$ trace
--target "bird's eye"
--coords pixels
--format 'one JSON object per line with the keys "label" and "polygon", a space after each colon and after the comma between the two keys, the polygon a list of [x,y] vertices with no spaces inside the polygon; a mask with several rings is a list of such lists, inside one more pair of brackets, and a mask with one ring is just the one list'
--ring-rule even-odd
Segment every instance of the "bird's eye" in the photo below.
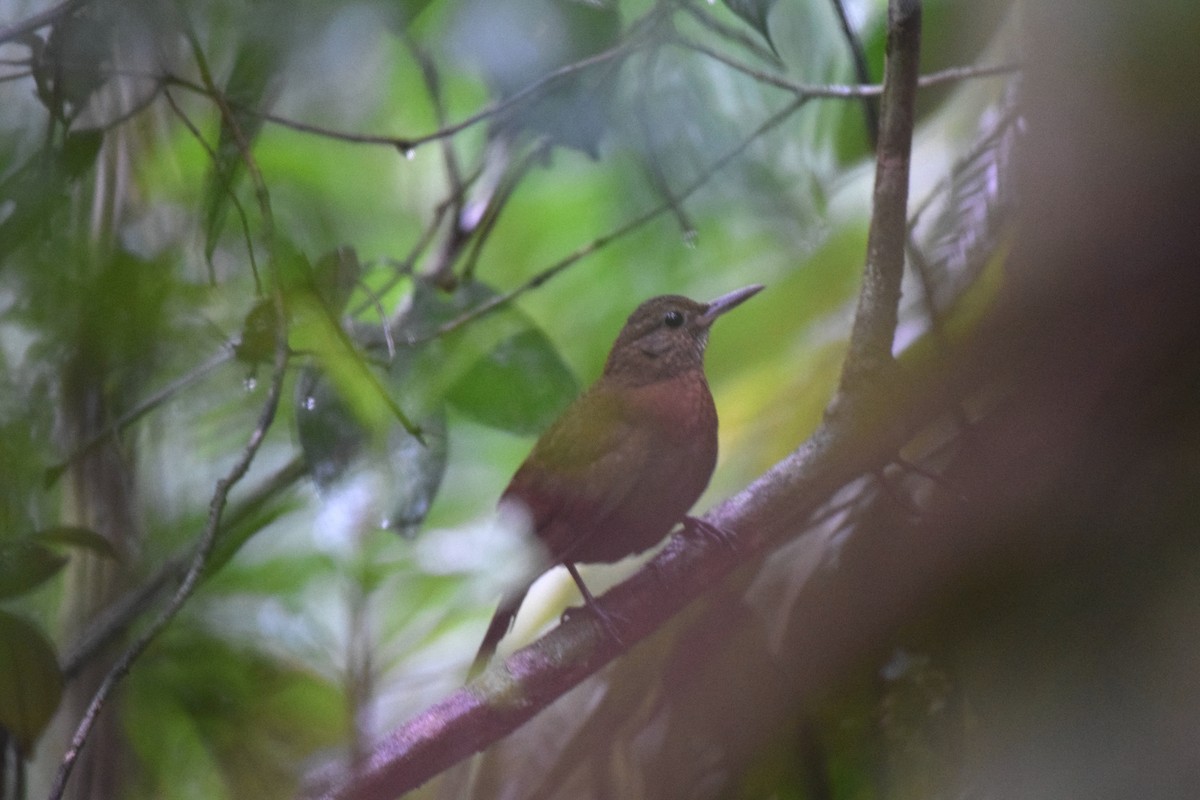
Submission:
{"label": "bird's eye", "polygon": [[680,312],[675,310],[667,311],[664,317],[664,323],[670,328],[678,328],[684,323],[684,315]]}

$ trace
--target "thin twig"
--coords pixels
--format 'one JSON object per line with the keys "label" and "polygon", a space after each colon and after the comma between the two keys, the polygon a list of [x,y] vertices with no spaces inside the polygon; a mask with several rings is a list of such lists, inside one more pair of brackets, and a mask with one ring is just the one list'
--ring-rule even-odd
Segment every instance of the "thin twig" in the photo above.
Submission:
{"label": "thin twig", "polygon": [[768,48],[764,47],[740,29],[732,27],[711,16],[703,7],[691,2],[685,2],[680,4],[684,11],[704,27],[728,41],[750,52],[763,61],[782,67],[780,58]]}
{"label": "thin twig", "polygon": [[78,447],[61,462],[48,468],[45,473],[45,482],[47,486],[52,485],[61,475],[71,463],[90,452],[102,442],[112,437],[117,437],[129,426],[167,401],[181,390],[204,377],[232,357],[232,348],[225,347],[214,356],[204,363],[168,384],[136,405]]}
{"label": "thin twig", "polygon": [[[263,293],[248,218],[244,208],[233,187],[228,180],[224,170],[217,169],[218,155],[207,142],[199,129],[191,120],[178,104],[169,90],[164,89],[163,94],[172,110],[193,137],[205,151],[214,166],[213,174],[225,190],[234,208],[239,219],[246,245],[246,249],[257,294]],[[209,259],[211,272],[212,268],[211,259]]]}
{"label": "thin twig", "polygon": [[[111,693],[133,664],[172,620],[194,592],[206,567],[215,542],[230,491],[247,473],[275,417],[279,403],[289,355],[281,281],[274,281],[275,340],[273,373],[266,400],[241,456],[226,475],[218,481],[210,502],[208,519],[186,573],[170,602],[149,627],[122,655],[107,672],[79,723],[55,776],[48,800],[61,800],[75,763]],[[278,270],[278,259],[275,253],[273,220],[267,190],[249,149],[249,145],[222,95],[216,88],[195,32],[190,26],[185,26],[185,32],[206,85],[221,110],[224,122],[230,127],[242,158],[255,186],[267,239],[271,268]]]}
{"label": "thin twig", "polygon": [[472,280],[482,250],[499,221],[501,213],[520,183],[538,161],[544,161],[547,157],[552,144],[544,138],[532,144],[519,160],[507,167],[498,184],[492,192],[482,218],[475,227],[470,249],[463,266],[462,273],[464,280]]}
{"label": "thin twig", "polygon": [[281,330],[276,343],[273,373],[266,400],[241,456],[225,476],[218,481],[209,508],[208,519],[184,577],[169,603],[149,627],[122,655],[113,665],[96,691],[74,734],[56,774],[48,796],[49,800],[61,800],[74,765],[99,715],[116,685],[129,671],[132,665],[174,618],[193,593],[201,577],[213,548],[230,491],[247,473],[274,419],[280,400],[288,356],[285,338]]}
{"label": "thin twig", "polygon": [[[640,47],[640,43],[626,41],[619,45],[551,71],[503,100],[494,102],[457,123],[443,126],[427,134],[410,137],[347,132],[295,120],[232,103],[227,106],[240,112],[254,114],[265,121],[300,132],[312,134],[352,144],[384,145],[395,148],[406,154],[427,143],[451,137],[482,122],[501,115],[526,102],[543,89],[588,68],[628,55]],[[191,81],[173,75],[166,78],[171,84],[204,94],[210,94],[209,90]]]}
{"label": "thin twig", "polygon": [[[89,624],[88,630],[64,652],[61,669],[64,679],[71,680],[98,653],[132,625],[147,609],[160,592],[173,581],[182,581],[189,567],[189,554],[185,552],[170,558],[149,578],[107,608]],[[217,541],[218,547],[223,541],[223,537],[277,494],[307,474],[307,467],[301,457],[296,457],[267,478],[224,513]]]}
{"label": "thin twig", "polygon": [[[199,40],[192,25],[188,24],[184,26],[185,36],[191,48],[207,94],[217,105],[220,111],[223,125],[229,129],[251,181],[260,210],[265,238],[272,261],[275,262],[274,241],[274,220],[268,191],[260,170],[252,154],[250,144],[243,131],[226,96],[216,85]],[[279,312],[282,319],[282,299],[280,298]]]}
{"label": "thin twig", "polygon": [[[851,24],[842,0],[830,0],[851,54],[855,77],[859,84],[868,84],[872,81],[862,42]],[[872,150],[876,148],[878,140],[879,115],[877,98],[863,97],[864,122],[867,134]]]}
{"label": "thin twig", "polygon": [[[451,221],[447,238],[442,250],[443,256],[439,258],[429,276],[433,284],[449,289],[454,283],[453,266],[455,260],[450,251],[456,249],[454,242],[460,237],[460,220],[466,194],[462,172],[452,138],[448,137],[441,140],[442,159],[446,175],[450,185],[450,191],[443,214],[448,213]],[[425,86],[435,113],[435,120],[439,128],[447,126],[447,115],[441,88],[440,74],[433,59],[406,30],[404,38],[405,43],[420,67]]]}
{"label": "thin twig", "polygon": [[440,326],[426,337],[416,339],[410,344],[417,344],[452,332],[502,307],[521,295],[542,285],[572,265],[612,242],[629,234],[666,212],[701,188],[714,174],[723,168],[759,138],[783,122],[805,104],[807,98],[797,98],[769,118],[744,140],[712,163],[699,177],[673,197],[660,203],[609,232],[592,240],[508,292],[496,295]]}
{"label": "thin twig", "polygon": [[[674,197],[669,181],[661,163],[661,156],[649,119],[651,111],[647,104],[647,99],[653,89],[646,91],[639,91],[635,98],[637,108],[634,115],[638,124],[637,129],[641,137],[648,156],[645,167],[650,182],[655,191],[666,201],[671,204],[671,210],[677,221],[685,241],[692,240],[696,234],[696,228],[683,205]],[[655,80],[658,60],[661,49],[656,49],[647,58],[648,63],[643,69],[647,83]]]}
{"label": "thin twig", "polygon": [[[676,35],[672,41],[683,48],[702,54],[758,81],[793,93],[800,97],[819,99],[853,99],[882,96],[884,89],[884,84],[853,85],[837,84],[809,84],[797,82],[779,74],[758,69],[730,57],[701,43]],[[919,77],[916,84],[920,88],[926,88],[949,82],[999,76],[1019,71],[1021,65],[1010,63],[997,65],[952,67]]]}
{"label": "thin twig", "polygon": [[[839,393],[865,388],[878,389],[885,413],[850,403],[849,413],[828,415],[811,439],[739,494],[709,514],[706,521],[738,538],[736,548],[696,547],[673,538],[650,565],[605,595],[605,607],[621,615],[621,646],[586,614],[563,623],[537,642],[491,668],[479,679],[392,732],[354,775],[315,788],[314,795],[333,800],[378,800],[399,795],[510,733],[633,644],[649,635],[691,600],[719,584],[739,564],[804,527],[803,522],[840,486],[890,461],[920,414],[928,414],[914,380],[880,381],[870,387],[841,385]],[[883,343],[890,348],[900,294],[889,286],[902,268],[908,152],[912,131],[912,101],[915,96],[920,12],[919,3],[892,1],[895,13],[889,15],[889,54],[875,211],[887,219],[873,230],[851,357],[867,358]],[[863,370],[864,378],[881,378],[880,370]],[[901,158],[899,172],[883,159]],[[863,314],[877,315],[880,321],[863,321]],[[782,117],[805,101],[799,97]],[[890,322],[885,338],[878,330]]]}

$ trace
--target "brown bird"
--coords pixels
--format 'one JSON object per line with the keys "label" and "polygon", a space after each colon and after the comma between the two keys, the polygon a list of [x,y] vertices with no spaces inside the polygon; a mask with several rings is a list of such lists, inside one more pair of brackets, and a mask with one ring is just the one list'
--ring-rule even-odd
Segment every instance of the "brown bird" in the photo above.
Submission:
{"label": "brown bird", "polygon": [[[569,570],[588,606],[611,633],[611,623],[582,580],[574,564],[618,561],[656,545],[682,520],[708,484],[717,456],[717,414],[702,366],[710,326],[721,315],[763,289],[753,284],[705,304],[672,294],[644,301],[630,316],[611,349],[602,376],[568,408],[542,436],[510,482],[499,502],[519,502],[529,511],[533,529],[548,556],[547,564],[561,563]],[[504,597],[490,624],[468,675],[471,679],[484,669],[511,624],[532,581]]]}

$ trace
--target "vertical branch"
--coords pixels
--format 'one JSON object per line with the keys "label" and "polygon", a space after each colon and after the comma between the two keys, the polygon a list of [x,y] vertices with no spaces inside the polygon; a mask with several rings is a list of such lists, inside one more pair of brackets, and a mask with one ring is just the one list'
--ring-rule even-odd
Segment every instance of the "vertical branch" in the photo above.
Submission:
{"label": "vertical branch", "polygon": [[921,8],[920,0],[889,0],[887,53],[873,200],[873,213],[868,236],[867,256],[862,286],[840,388],[850,391],[891,366],[894,334],[897,323],[907,230],[907,203],[910,158],[919,63]]}

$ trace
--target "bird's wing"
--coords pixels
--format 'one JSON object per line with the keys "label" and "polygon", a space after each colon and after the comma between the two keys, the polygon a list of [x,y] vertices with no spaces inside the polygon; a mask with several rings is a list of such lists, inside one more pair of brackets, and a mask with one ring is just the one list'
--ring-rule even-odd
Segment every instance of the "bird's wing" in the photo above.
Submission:
{"label": "bird's wing", "polygon": [[594,389],[579,398],[542,437],[510,483],[504,495],[504,499],[517,499],[527,506],[532,516],[535,531],[544,539],[552,554],[557,555],[561,550],[559,536],[585,535],[589,528],[607,517],[634,489],[654,448],[649,440],[650,430],[644,425],[636,425],[615,393]]}

